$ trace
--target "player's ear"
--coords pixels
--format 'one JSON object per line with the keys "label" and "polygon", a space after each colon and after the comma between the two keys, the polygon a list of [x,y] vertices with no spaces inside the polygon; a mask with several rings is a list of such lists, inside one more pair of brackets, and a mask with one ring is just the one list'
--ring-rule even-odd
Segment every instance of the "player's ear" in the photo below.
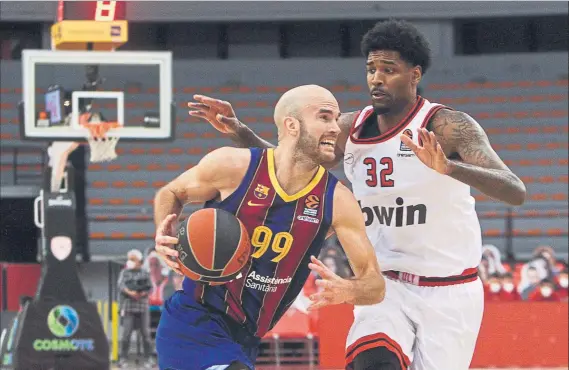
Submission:
{"label": "player's ear", "polygon": [[420,82],[422,78],[422,69],[420,66],[416,66],[413,68],[412,75],[412,80],[415,85],[418,85]]}
{"label": "player's ear", "polygon": [[284,120],[284,127],[287,133],[292,136],[297,136],[300,131],[300,122],[295,118],[290,116],[286,116]]}

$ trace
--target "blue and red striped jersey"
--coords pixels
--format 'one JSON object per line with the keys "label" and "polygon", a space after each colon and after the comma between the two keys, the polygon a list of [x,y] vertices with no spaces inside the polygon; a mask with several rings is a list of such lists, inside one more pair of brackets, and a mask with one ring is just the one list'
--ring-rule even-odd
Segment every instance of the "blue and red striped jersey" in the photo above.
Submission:
{"label": "blue and red striped jersey", "polygon": [[186,278],[184,282],[184,289],[187,293],[194,294],[201,303],[217,310],[224,312],[231,318],[246,327],[251,334],[261,337],[272,328],[297,297],[310,273],[308,266],[311,255],[318,256],[332,222],[333,198],[334,190],[338,180],[321,166],[307,187],[293,195],[288,195],[279,184],[276,178],[273,149],[251,148],[251,161],[245,176],[238,188],[228,197],[221,202],[209,201],[204,206],[222,209],[236,215],[246,227],[251,240],[251,257],[239,278],[221,286],[212,286],[196,283]]}

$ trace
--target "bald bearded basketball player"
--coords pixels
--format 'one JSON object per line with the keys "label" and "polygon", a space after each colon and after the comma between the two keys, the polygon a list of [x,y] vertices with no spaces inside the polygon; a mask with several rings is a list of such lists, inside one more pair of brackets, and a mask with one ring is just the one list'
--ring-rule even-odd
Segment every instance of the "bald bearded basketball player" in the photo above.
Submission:
{"label": "bald bearded basketball player", "polygon": [[[199,164],[181,175],[158,192],[154,204],[157,229],[156,250],[174,270],[179,266],[170,259],[178,254],[172,247],[178,243],[172,225],[186,203],[205,202],[205,207],[219,208],[234,214],[241,220],[252,238],[270,239],[277,234],[287,247],[259,248],[255,250],[241,277],[222,286],[212,286],[185,279],[182,288],[166,301],[156,336],[156,344],[160,369],[181,370],[236,370],[253,369],[259,341],[278,321],[298,295],[312,269],[324,278],[318,283],[324,290],[311,297],[314,309],[327,305],[345,302],[361,305],[378,303],[383,299],[385,281],[382,277],[372,246],[365,233],[364,221],[353,194],[319,164],[334,159],[335,142],[340,131],[336,121],[340,113],[337,101],[329,91],[319,86],[309,85],[293,89],[284,94],[276,105],[274,117],[279,132],[279,144],[275,149],[257,149],[221,148],[206,155]],[[313,256],[317,256],[329,231],[336,233],[354,269],[355,279],[346,280],[335,275]]]}

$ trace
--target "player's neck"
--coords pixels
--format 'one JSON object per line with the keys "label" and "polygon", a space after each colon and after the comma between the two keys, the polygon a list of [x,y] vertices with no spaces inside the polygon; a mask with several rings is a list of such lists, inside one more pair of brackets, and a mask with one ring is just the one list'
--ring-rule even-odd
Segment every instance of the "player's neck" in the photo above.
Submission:
{"label": "player's neck", "polygon": [[408,114],[412,110],[416,103],[418,96],[412,99],[406,104],[403,107],[394,109],[391,111],[377,116],[377,121],[379,125],[380,132],[384,132],[398,125]]}
{"label": "player's neck", "polygon": [[280,186],[289,194],[293,194],[301,190],[308,185],[315,175],[319,168],[319,164],[304,156],[300,157],[295,154],[295,150],[291,148],[286,148],[280,146],[274,150],[275,168],[275,174]]}

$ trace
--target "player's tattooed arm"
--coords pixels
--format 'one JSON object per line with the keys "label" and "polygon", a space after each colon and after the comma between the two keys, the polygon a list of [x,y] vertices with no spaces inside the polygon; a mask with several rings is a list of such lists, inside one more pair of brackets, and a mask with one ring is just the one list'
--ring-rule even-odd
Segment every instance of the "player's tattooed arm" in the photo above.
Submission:
{"label": "player's tattooed arm", "polygon": [[[243,148],[257,147],[260,148],[274,148],[275,145],[261,138],[250,128],[239,120],[230,102],[201,95],[194,95],[195,102],[188,102],[189,115],[203,119],[210,123],[214,128],[228,136],[236,146]],[[349,135],[349,130],[357,112],[349,112],[341,115],[338,121],[341,131],[337,139],[336,152],[336,157],[334,161],[323,165],[328,169],[332,168],[342,161],[344,149]]]}
{"label": "player's tattooed arm", "polygon": [[385,295],[385,281],[381,273],[373,247],[366,234],[364,219],[358,204],[352,193],[343,184],[338,184],[334,194],[334,205],[332,225],[344,250],[355,275],[354,279],[342,279],[330,270],[321,262],[313,257],[309,267],[323,278],[315,282],[322,289],[310,297],[313,302],[309,309],[314,309],[324,306],[342,303],[347,303],[357,305],[369,305],[381,302]]}
{"label": "player's tattooed arm", "polygon": [[[269,148],[274,147],[274,145],[257,136],[254,131],[244,124],[234,118],[235,122],[233,124],[234,130],[228,133],[228,134],[232,141],[241,147],[254,147]],[[348,113],[342,113],[338,120],[338,124],[341,130],[337,138],[335,151],[336,157],[332,162],[326,163],[322,165],[329,170],[339,164],[343,159],[345,146],[349,135],[349,131],[355,115],[358,112],[350,112]]]}
{"label": "player's tattooed arm", "polygon": [[488,196],[511,205],[520,205],[524,203],[526,195],[526,189],[524,184],[504,163],[492,147],[484,130],[474,119],[465,113],[446,109],[438,112],[430,123],[431,129],[445,152],[450,158],[446,171],[449,176],[473,187]]}
{"label": "player's tattooed arm", "polygon": [[[274,147],[274,145],[257,136],[254,131],[244,124],[238,121],[234,124],[235,130],[228,133],[229,137],[237,144],[241,147],[254,147],[269,148]],[[355,115],[358,112],[350,112],[348,113],[342,113],[338,120],[338,124],[341,130],[337,138],[335,151],[336,157],[332,162],[324,163],[323,167],[329,169],[333,168],[343,160],[345,146],[349,135],[349,131]]]}
{"label": "player's tattooed arm", "polygon": [[188,102],[189,113],[191,116],[203,119],[212,125],[216,129],[222,133],[226,134],[237,146],[244,148],[254,147],[265,148],[273,148],[275,145],[259,137],[248,127],[239,120],[230,102],[201,95],[194,95],[195,102]]}
{"label": "player's tattooed arm", "polygon": [[235,130],[227,133],[232,142],[243,148],[257,147],[260,148],[274,148],[275,145],[265,140],[260,137],[251,129],[247,126],[235,118],[233,119],[237,121],[235,124]]}

